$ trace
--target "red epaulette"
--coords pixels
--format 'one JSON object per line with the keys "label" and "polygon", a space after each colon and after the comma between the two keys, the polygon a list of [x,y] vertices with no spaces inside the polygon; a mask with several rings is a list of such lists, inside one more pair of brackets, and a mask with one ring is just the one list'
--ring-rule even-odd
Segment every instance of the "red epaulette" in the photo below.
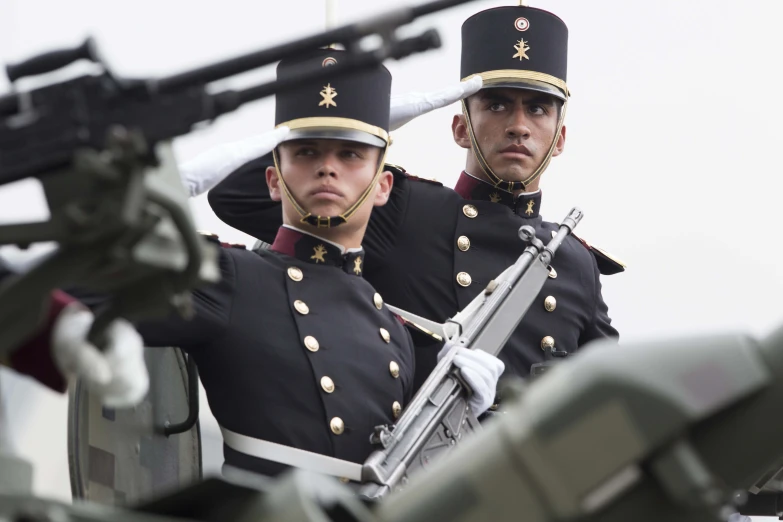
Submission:
{"label": "red epaulette", "polygon": [[418,181],[435,184],[439,186],[443,185],[442,183],[433,178],[425,178],[414,175],[407,172],[404,167],[394,164],[386,163],[385,166],[386,170],[390,171],[394,174],[401,176],[414,181]]}
{"label": "red epaulette", "polygon": [[627,267],[626,264],[599,247],[592,245],[572,232],[571,235],[579,241],[595,258],[600,273],[604,275],[612,275],[617,273],[624,272]]}
{"label": "red epaulette", "polygon": [[443,184],[437,180],[433,178],[424,178],[413,175],[407,174],[406,172],[406,177],[411,180],[424,182],[434,184],[439,186],[443,186]]}
{"label": "red epaulette", "polygon": [[213,243],[217,244],[225,248],[235,248],[246,249],[246,245],[236,243],[222,242],[217,234],[205,231],[198,231],[203,236],[209,241]]}
{"label": "red epaulette", "polygon": [[220,246],[226,248],[232,248],[247,249],[246,246],[247,245],[234,243],[220,242]]}

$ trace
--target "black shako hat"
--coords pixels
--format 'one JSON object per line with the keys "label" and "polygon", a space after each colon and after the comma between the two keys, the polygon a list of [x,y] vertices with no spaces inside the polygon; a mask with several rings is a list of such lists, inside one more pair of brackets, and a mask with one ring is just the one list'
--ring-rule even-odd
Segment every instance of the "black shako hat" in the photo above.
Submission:
{"label": "black shako hat", "polygon": [[560,18],[544,10],[525,6],[509,6],[489,9],[478,13],[467,19],[462,26],[461,76],[463,80],[479,74],[483,79],[483,88],[501,87],[524,88],[548,93],[564,100],[570,95],[566,84],[567,68],[568,29]]}
{"label": "black shako hat", "polygon": [[[278,92],[275,97],[276,103],[275,126],[288,126],[291,131],[285,140],[308,139],[341,139],[360,142],[380,147],[387,147],[389,143],[389,121],[391,82],[391,74],[382,64],[372,68],[352,73],[343,73],[298,85],[297,87]],[[278,79],[294,77],[305,67],[329,67],[335,65],[346,55],[346,51],[328,48],[315,50],[304,59],[282,60],[277,67]]]}

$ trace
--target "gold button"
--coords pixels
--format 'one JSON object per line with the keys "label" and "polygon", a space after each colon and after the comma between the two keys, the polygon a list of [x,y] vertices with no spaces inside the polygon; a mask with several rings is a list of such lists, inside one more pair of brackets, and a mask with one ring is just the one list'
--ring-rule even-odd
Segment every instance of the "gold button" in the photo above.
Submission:
{"label": "gold button", "polygon": [[301,269],[297,267],[288,267],[287,272],[288,276],[294,281],[301,281],[303,278],[303,273]]}
{"label": "gold button", "polygon": [[386,343],[390,343],[391,337],[389,331],[382,327],[380,329],[380,334],[383,339]]}
{"label": "gold button", "polygon": [[320,382],[323,390],[328,393],[332,393],[334,391],[335,387],[333,380],[327,376],[323,376],[325,377],[322,377]]}
{"label": "gold button", "polygon": [[347,483],[350,482],[350,479],[345,477],[339,477],[338,480],[343,483]]}
{"label": "gold button", "polygon": [[395,361],[391,361],[389,365],[389,370],[392,377],[397,378],[399,377],[399,369],[400,371],[399,365]]}
{"label": "gold button", "polygon": [[309,307],[304,302],[300,300],[295,300],[294,305],[295,309],[301,314],[306,316],[309,312]]}
{"label": "gold button", "polygon": [[334,434],[339,435],[344,432],[344,423],[342,419],[338,417],[331,418],[330,425],[331,430]]}
{"label": "gold button", "polygon": [[556,302],[556,298],[552,296],[549,296],[545,298],[544,302],[544,306],[545,310],[549,312],[553,312],[555,309],[557,304]]}
{"label": "gold button", "polygon": [[555,269],[553,267],[549,266],[549,278],[555,279],[556,277],[557,279],[557,273]]}
{"label": "gold button", "polygon": [[470,247],[470,241],[468,237],[466,236],[460,236],[457,241],[457,245],[460,250],[464,252],[465,251],[467,251]]}
{"label": "gold button", "polygon": [[398,401],[394,401],[392,407],[392,409],[393,415],[395,419],[399,417],[402,411],[402,407],[400,403]]}
{"label": "gold button", "polygon": [[382,309],[383,301],[382,297],[379,293],[375,293],[373,299],[373,301],[377,309],[380,310]]}
{"label": "gold button", "polygon": [[456,277],[458,284],[464,287],[468,287],[472,283],[472,279],[470,275],[466,272],[459,272]]}
{"label": "gold button", "polygon": [[478,213],[478,212],[477,208],[473,205],[468,204],[463,206],[463,211],[464,215],[471,219],[477,217]]}
{"label": "gold button", "polygon": [[309,351],[313,352],[317,352],[320,348],[319,343],[315,337],[309,335],[304,338],[304,342],[305,346]]}
{"label": "gold button", "polygon": [[541,348],[545,350],[554,348],[555,343],[555,339],[551,336],[546,336],[542,339],[541,344]]}

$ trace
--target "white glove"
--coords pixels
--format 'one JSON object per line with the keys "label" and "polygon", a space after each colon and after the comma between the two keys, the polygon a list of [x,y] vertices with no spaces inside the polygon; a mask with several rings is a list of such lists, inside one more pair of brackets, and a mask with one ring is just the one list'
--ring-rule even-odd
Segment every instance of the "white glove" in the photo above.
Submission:
{"label": "white glove", "polygon": [[[474,393],[468,402],[475,415],[478,416],[485,412],[494,402],[498,381],[505,368],[504,363],[496,357],[482,350],[473,350],[458,346],[453,362],[461,371],[463,377]],[[438,355],[438,361],[447,353],[445,346]]]}
{"label": "white glove", "polygon": [[213,188],[232,172],[247,162],[265,155],[273,150],[287,136],[290,131],[289,127],[283,126],[268,132],[239,141],[224,144],[213,148],[180,165],[180,174],[183,184],[187,187],[190,197],[195,197]]}
{"label": "white glove", "polygon": [[106,330],[107,347],[103,353],[86,339],[94,319],[93,314],[80,303],[71,303],[65,307],[56,320],[51,337],[51,346],[54,359],[59,370],[65,375],[75,375],[84,380],[92,391],[101,397],[105,406],[116,408],[136,405],[146,396],[149,386],[149,378],[144,358],[144,345],[141,337],[131,324],[121,319],[114,320]]}
{"label": "white glove", "polygon": [[390,130],[396,130],[417,117],[436,109],[441,108],[463,99],[479,91],[483,84],[483,80],[480,76],[476,76],[471,79],[441,90],[425,93],[413,92],[391,97],[390,110]]}

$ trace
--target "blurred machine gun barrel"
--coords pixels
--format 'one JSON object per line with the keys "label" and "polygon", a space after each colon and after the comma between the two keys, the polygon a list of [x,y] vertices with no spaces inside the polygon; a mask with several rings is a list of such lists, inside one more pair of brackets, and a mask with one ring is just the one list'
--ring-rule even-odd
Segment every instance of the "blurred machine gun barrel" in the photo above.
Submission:
{"label": "blurred machine gun barrel", "polygon": [[[0,97],[0,185],[31,177],[40,179],[50,211],[49,221],[0,226],[0,245],[16,244],[23,247],[38,242],[58,242],[59,249],[41,259],[30,270],[4,279],[0,285],[0,358],[12,350],[44,321],[47,296],[55,288],[79,287],[113,297],[104,309],[98,312],[89,338],[100,345],[103,329],[116,317],[136,319],[170,313],[172,307],[187,316],[189,308],[189,289],[217,278],[216,253],[195,231],[169,142],[247,103],[326,74],[344,74],[441,46],[436,30],[428,30],[415,37],[397,38],[395,29],[420,17],[473,0],[439,0],[417,6],[399,8],[384,15],[161,79],[123,79],[114,74],[100,56],[92,38],[77,47],[47,53],[5,68],[10,81],[51,72],[82,59],[96,63],[102,71],[54,83],[26,92],[14,92]],[[347,50],[346,58],[328,69],[307,61],[298,77],[272,81],[242,90],[210,91],[208,84],[331,44],[342,44]],[[381,43],[371,49],[361,48],[363,38],[378,35]]]}

